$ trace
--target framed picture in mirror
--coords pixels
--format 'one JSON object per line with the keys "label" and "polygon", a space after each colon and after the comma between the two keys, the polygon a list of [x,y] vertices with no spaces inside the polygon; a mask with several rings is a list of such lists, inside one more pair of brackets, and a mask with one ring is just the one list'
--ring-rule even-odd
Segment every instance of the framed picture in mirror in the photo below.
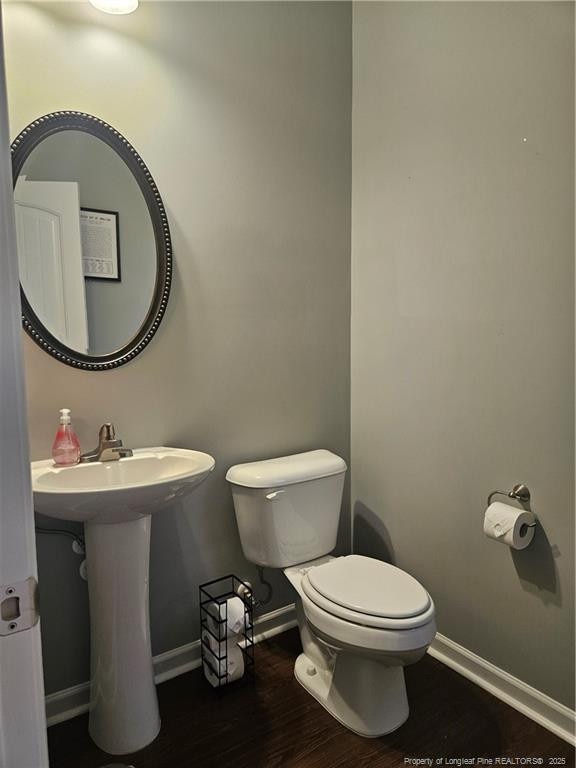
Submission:
{"label": "framed picture in mirror", "polygon": [[80,222],[83,272],[85,279],[121,280],[120,261],[120,245],[119,212],[105,210],[80,207]]}

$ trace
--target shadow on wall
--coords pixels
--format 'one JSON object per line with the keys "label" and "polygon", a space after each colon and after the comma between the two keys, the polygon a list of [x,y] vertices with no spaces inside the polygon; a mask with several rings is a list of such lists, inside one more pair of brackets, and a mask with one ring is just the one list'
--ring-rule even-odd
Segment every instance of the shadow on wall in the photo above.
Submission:
{"label": "shadow on wall", "polygon": [[220,476],[214,473],[188,496],[175,502],[153,520],[150,569],[150,604],[153,652],[157,653],[173,649],[196,640],[200,635],[198,616],[198,584],[237,570],[237,563],[231,560],[230,548],[233,552],[233,531],[229,521],[230,511],[223,493],[224,487]]}
{"label": "shadow on wall", "polygon": [[551,545],[545,530],[540,521],[538,521],[533,541],[525,550],[511,550],[512,559],[523,589],[539,598],[546,605],[550,604],[560,606],[562,605],[562,598],[559,579],[558,580],[555,558],[562,555],[557,545]]}
{"label": "shadow on wall", "polygon": [[353,513],[353,538],[352,549],[353,553],[375,558],[395,565],[395,554],[387,528],[379,516],[359,500],[354,504]]}

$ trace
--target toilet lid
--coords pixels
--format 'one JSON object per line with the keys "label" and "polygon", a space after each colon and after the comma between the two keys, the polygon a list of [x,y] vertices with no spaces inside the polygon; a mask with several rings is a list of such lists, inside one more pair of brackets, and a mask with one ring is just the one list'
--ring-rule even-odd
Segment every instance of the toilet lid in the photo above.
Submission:
{"label": "toilet lid", "polygon": [[416,616],[430,609],[431,603],[429,595],[416,579],[395,566],[372,558],[356,555],[337,558],[327,563],[310,569],[306,574],[309,582],[313,589],[329,601],[344,608],[368,615],[398,619]]}

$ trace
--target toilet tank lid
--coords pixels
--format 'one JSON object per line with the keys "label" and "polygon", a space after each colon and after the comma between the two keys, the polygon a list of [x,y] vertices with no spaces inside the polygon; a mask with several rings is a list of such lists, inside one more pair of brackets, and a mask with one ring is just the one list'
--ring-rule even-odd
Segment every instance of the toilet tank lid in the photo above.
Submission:
{"label": "toilet tank lid", "polygon": [[328,450],[322,449],[266,460],[235,465],[228,470],[226,478],[229,482],[237,485],[252,488],[272,488],[285,485],[289,485],[339,474],[346,471],[347,466],[344,460]]}

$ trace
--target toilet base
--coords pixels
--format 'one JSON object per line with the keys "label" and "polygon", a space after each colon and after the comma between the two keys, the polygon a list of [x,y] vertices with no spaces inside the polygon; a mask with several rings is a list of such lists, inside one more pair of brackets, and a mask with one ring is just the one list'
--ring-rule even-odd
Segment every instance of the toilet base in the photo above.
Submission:
{"label": "toilet base", "polygon": [[409,709],[402,666],[386,666],[374,659],[339,650],[322,666],[303,653],[297,657],[294,671],[296,679],[328,712],[344,726],[363,737],[374,738],[390,733],[400,727],[408,719]]}

